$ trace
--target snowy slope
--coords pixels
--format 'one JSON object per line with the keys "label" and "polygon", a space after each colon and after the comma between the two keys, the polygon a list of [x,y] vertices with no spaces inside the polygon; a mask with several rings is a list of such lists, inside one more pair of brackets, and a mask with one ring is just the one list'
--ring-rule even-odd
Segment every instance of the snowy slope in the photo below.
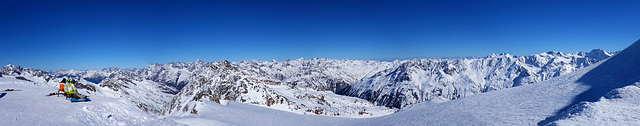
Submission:
{"label": "snowy slope", "polygon": [[303,115],[261,107],[257,106],[234,102],[229,102],[229,104],[225,106],[214,102],[207,101],[198,102],[196,109],[200,110],[197,115],[173,116],[167,117],[166,119],[175,121],[185,125],[202,126],[254,126],[258,125],[263,126],[285,126],[320,125],[324,126],[329,125],[350,125],[350,123],[355,123],[351,120],[356,120],[361,118],[342,118],[325,116],[309,115]]}
{"label": "snowy slope", "polygon": [[137,108],[127,100],[117,97],[112,97],[104,95],[89,95],[93,101],[87,102],[72,103],[63,97],[51,96],[44,96],[57,90],[55,84],[36,84],[32,82],[3,77],[0,77],[0,89],[18,89],[22,91],[1,92],[6,94],[0,98],[0,106],[3,106],[0,110],[0,121],[4,125],[160,125],[176,125],[176,122],[169,120],[163,120],[149,115],[145,112]]}
{"label": "snowy slope", "polygon": [[558,120],[553,123],[560,125],[639,125],[640,115],[636,114],[640,112],[640,92],[640,84],[636,83],[635,85],[627,86],[613,90],[596,102],[582,102],[573,106],[569,109],[561,113]]}
{"label": "snowy slope", "polygon": [[[135,104],[135,106],[143,110],[152,114],[159,115],[164,112],[166,103],[174,96],[169,92],[177,92],[175,88],[162,84],[151,81],[147,81],[140,78],[144,76],[136,76],[145,71],[138,69],[129,69],[123,70],[115,68],[108,68],[101,71],[91,70],[62,70],[57,72],[64,72],[52,74],[38,69],[26,68],[14,65],[8,65],[0,68],[0,72],[4,77],[24,80],[32,82],[37,85],[46,86],[56,85],[64,78],[72,78],[79,81],[74,85],[76,89],[81,89],[80,93],[92,95],[93,94],[105,94],[110,96],[123,98]],[[100,84],[93,83],[92,78],[98,76],[108,75],[109,78],[104,79],[105,81],[100,80]]]}

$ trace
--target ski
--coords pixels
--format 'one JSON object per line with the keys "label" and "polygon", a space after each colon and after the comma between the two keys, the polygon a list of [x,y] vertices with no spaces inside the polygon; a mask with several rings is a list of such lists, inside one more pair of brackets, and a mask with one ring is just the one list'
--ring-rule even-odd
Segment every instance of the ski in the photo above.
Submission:
{"label": "ski", "polygon": [[10,89],[5,89],[4,92],[13,91],[21,91],[23,90]]}
{"label": "ski", "polygon": [[22,90],[11,89],[7,89],[2,91],[3,92],[16,91],[20,91]]}
{"label": "ski", "polygon": [[47,95],[44,96],[51,96],[63,94],[64,93],[51,93]]}
{"label": "ski", "polygon": [[92,101],[88,98],[71,98],[69,99],[72,103],[79,102],[85,102]]}

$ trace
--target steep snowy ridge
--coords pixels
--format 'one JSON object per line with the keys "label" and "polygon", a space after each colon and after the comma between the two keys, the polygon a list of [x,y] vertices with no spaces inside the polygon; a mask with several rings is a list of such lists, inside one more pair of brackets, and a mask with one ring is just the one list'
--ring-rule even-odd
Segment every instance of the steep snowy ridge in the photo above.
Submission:
{"label": "steep snowy ridge", "polygon": [[589,89],[575,96],[569,104],[555,113],[555,115],[547,118],[537,124],[548,124],[552,125],[561,124],[574,124],[583,125],[587,124],[612,125],[638,125],[640,118],[636,113],[640,112],[638,108],[640,102],[640,98],[638,95],[640,83],[640,58],[640,40],[639,40],[614,56],[606,60],[579,78],[574,82],[585,86],[589,86]]}
{"label": "steep snowy ridge", "polygon": [[390,107],[399,108],[441,97],[453,100],[458,98],[485,92],[534,83],[538,82],[569,73],[590,65],[613,55],[601,49],[596,49],[589,52],[581,52],[573,54],[567,54],[553,51],[527,56],[514,56],[507,54],[492,54],[484,58],[470,59],[416,59],[403,61],[398,67],[389,68],[368,76],[348,86],[345,92],[337,92],[337,93],[366,99],[378,105]]}

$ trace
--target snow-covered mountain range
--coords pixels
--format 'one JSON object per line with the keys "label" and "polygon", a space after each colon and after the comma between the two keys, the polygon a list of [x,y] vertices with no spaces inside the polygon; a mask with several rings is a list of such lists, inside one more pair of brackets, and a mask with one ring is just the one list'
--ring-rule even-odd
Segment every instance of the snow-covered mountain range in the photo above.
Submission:
{"label": "snow-covered mountain range", "polygon": [[336,93],[367,99],[375,104],[390,107],[399,108],[437,98],[451,100],[480,93],[512,87],[530,84],[542,81],[572,72],[595,63],[609,57],[613,54],[600,49],[596,49],[589,52],[582,52],[570,54],[552,51],[528,56],[514,56],[507,54],[492,54],[486,57],[471,59],[416,59],[396,62],[389,68],[379,71],[370,72],[363,78],[349,86],[341,92]]}
{"label": "snow-covered mountain range", "polygon": [[581,125],[640,125],[640,115],[636,114],[640,111],[640,94],[640,58],[640,40],[611,57],[576,71],[533,84],[498,90],[461,98],[441,103],[434,103],[424,102],[387,116],[354,120],[345,120],[329,119],[337,122],[336,125],[342,124],[349,125],[450,125],[454,126],[465,125],[534,125],[545,126],[566,125],[570,126]]}
{"label": "snow-covered mountain range", "polygon": [[227,100],[302,114],[308,114],[347,117],[373,117],[387,115],[414,104],[436,100],[451,100],[476,94],[539,82],[575,71],[607,58],[615,54],[598,49],[588,52],[568,53],[548,52],[527,56],[514,56],[507,54],[492,54],[486,57],[469,59],[422,59],[386,61],[362,60],[341,60],[317,58],[280,61],[250,61],[232,62],[224,61],[205,62],[199,61],[162,64],[152,64],[143,69],[131,69],[109,68],[101,70],[60,70],[48,72],[14,65],[8,65],[0,68],[0,73],[5,77],[27,80],[43,85],[55,85],[64,77],[71,77],[80,80],[79,89],[88,94],[100,94],[127,99],[134,105],[144,111],[159,116],[181,116],[198,113],[197,107],[208,101],[218,102]]}

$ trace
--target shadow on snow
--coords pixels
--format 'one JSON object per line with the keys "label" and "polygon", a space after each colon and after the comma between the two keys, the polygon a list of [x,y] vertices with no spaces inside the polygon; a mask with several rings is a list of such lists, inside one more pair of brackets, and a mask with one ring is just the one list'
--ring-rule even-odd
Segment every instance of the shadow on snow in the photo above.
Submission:
{"label": "shadow on snow", "polygon": [[578,79],[576,82],[581,84],[590,86],[589,90],[585,91],[573,98],[570,104],[555,112],[553,116],[548,117],[544,120],[538,122],[538,125],[546,125],[550,123],[561,119],[567,115],[560,114],[575,105],[581,102],[595,102],[603,96],[614,89],[630,85],[632,85],[640,80],[640,39],[630,46],[614,56],[610,58]]}

